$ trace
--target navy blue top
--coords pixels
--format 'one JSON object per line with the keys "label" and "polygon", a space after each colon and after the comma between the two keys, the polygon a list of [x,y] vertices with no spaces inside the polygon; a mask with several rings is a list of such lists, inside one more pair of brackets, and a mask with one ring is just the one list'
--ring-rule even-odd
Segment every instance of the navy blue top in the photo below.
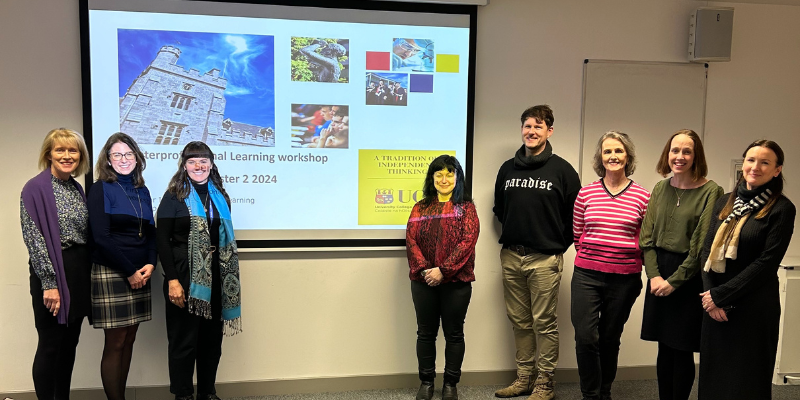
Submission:
{"label": "navy blue top", "polygon": [[[156,265],[157,260],[156,245],[156,235],[151,196],[146,186],[135,188],[131,176],[117,174],[117,182],[96,181],[91,187],[87,199],[90,225],[94,247],[92,257],[93,262],[119,271],[127,278],[147,264]],[[142,237],[139,236],[140,217]]]}

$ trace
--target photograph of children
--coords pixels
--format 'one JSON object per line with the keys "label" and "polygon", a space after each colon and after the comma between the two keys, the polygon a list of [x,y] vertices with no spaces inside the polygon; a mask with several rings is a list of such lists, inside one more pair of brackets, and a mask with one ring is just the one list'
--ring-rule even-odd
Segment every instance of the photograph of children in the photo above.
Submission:
{"label": "photograph of children", "polygon": [[345,105],[292,104],[292,147],[299,148],[349,148],[349,106]]}
{"label": "photograph of children", "polygon": [[396,38],[393,41],[391,57],[392,67],[392,71],[419,72],[433,72],[434,68],[434,41],[427,39],[418,39]]}
{"label": "photograph of children", "polygon": [[366,105],[382,105],[407,106],[408,84],[409,81],[408,74],[396,73],[388,73],[366,72]]}
{"label": "photograph of children", "polygon": [[291,81],[306,82],[318,82],[349,83],[349,39],[318,38],[308,37],[291,37]]}
{"label": "photograph of children", "polygon": [[275,147],[274,36],[122,29],[117,32],[118,48],[118,82],[120,131],[129,135],[140,144],[181,145],[197,140],[203,141],[209,145],[225,145]]}

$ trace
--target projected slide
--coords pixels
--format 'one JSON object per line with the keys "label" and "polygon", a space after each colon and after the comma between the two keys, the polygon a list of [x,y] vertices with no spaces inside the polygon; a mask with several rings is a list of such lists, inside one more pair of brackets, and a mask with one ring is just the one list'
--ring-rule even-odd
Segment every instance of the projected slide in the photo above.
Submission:
{"label": "projected slide", "polygon": [[[469,27],[409,25],[214,15],[89,10],[93,150],[98,152],[109,135],[120,130],[138,141],[147,159],[145,178],[156,208],[169,180],[177,170],[180,151],[190,141],[204,141],[216,154],[216,162],[232,201],[233,224],[244,238],[306,238],[309,231],[326,230],[339,232],[327,237],[360,237],[352,231],[397,231],[385,237],[401,237],[411,208],[420,197],[424,177],[431,159],[446,153],[466,161]],[[261,236],[248,236],[246,231],[267,232]]]}

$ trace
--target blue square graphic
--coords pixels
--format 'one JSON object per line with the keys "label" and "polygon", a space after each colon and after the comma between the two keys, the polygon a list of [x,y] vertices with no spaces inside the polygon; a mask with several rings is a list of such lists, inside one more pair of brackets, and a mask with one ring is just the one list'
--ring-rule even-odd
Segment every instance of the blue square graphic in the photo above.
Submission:
{"label": "blue square graphic", "polygon": [[433,86],[434,76],[431,74],[410,74],[410,92],[425,93],[433,93]]}

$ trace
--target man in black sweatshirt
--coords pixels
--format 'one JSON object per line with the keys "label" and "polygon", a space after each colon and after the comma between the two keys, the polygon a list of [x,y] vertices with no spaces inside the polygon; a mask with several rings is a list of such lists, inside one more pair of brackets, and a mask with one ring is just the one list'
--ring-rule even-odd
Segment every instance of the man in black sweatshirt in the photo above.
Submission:
{"label": "man in black sweatshirt", "polygon": [[547,139],[553,134],[553,113],[548,105],[538,105],[525,110],[521,117],[521,133],[523,144],[513,158],[503,164],[498,173],[495,188],[494,213],[502,224],[502,233],[499,241],[502,245],[501,260],[507,315],[514,329],[518,378],[511,385],[496,392],[496,397],[513,397],[532,394],[529,400],[550,400],[554,398],[553,374],[558,361],[558,331],[556,310],[563,265],[563,254],[573,242],[572,223],[574,203],[581,186],[577,172],[567,161],[552,153],[552,148]]}

